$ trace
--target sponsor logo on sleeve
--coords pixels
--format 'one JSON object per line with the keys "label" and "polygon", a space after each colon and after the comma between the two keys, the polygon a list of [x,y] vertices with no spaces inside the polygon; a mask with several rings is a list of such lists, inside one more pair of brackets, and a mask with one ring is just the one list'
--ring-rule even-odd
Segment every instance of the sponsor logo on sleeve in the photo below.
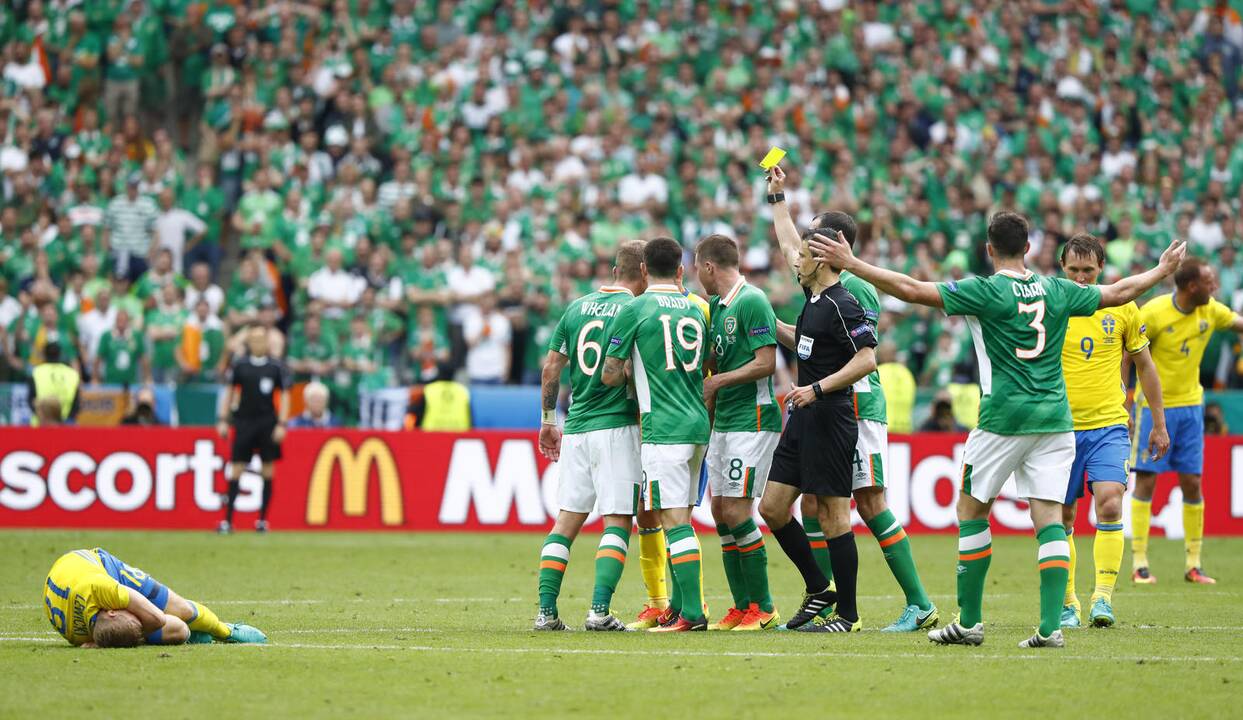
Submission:
{"label": "sponsor logo on sleeve", "polygon": [[610,338],[609,344],[613,346],[620,346],[623,340],[619,337],[614,336]]}
{"label": "sponsor logo on sleeve", "polygon": [[764,325],[751,329],[750,335],[755,336],[759,336],[769,334],[772,332],[770,326]]}
{"label": "sponsor logo on sleeve", "polygon": [[949,281],[944,283],[944,287],[950,292],[958,292],[959,289],[957,281]]}
{"label": "sponsor logo on sleeve", "polygon": [[865,324],[859,326],[850,331],[850,335],[852,338],[856,338],[870,331],[870,326],[865,323]]}

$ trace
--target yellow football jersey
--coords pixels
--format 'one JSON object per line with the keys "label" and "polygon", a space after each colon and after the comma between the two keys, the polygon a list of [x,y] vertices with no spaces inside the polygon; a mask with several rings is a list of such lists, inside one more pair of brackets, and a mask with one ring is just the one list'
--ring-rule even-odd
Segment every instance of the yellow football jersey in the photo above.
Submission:
{"label": "yellow football jersey", "polygon": [[1062,351],[1063,372],[1075,430],[1088,430],[1126,423],[1125,391],[1121,376],[1121,362],[1124,349],[1130,353],[1138,352],[1148,345],[1137,304],[1133,302],[1119,307],[1099,309],[1090,317],[1072,317],[1069,321]]}
{"label": "yellow football jersey", "polygon": [[704,316],[706,324],[710,325],[711,321],[710,304],[704,299],[695,293],[687,291],[686,296],[689,301],[700,309]]}
{"label": "yellow football jersey", "polygon": [[1199,368],[1206,346],[1213,331],[1231,327],[1237,316],[1229,307],[1214,299],[1207,304],[1186,312],[1175,305],[1173,293],[1154,298],[1140,309],[1141,322],[1146,326],[1146,334],[1151,343],[1151,352],[1161,381],[1164,406],[1168,408],[1200,405],[1203,400],[1203,390],[1199,382]]}
{"label": "yellow football jersey", "polygon": [[129,593],[118,581],[109,576],[100,558],[93,550],[74,550],[62,556],[52,566],[44,587],[45,615],[53,627],[72,644],[80,645],[92,639],[91,630],[95,616],[102,609],[125,609],[129,603]]}

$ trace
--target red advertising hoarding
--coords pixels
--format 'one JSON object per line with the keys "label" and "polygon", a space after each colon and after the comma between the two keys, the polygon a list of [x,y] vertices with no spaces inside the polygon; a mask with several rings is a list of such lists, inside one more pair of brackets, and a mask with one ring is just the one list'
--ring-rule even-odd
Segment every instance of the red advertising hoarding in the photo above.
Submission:
{"label": "red advertising hoarding", "polygon": [[[271,522],[277,530],[546,530],[555,515],[558,467],[538,455],[535,433],[403,433],[356,431],[292,431],[284,443],[284,459],[278,463]],[[208,530],[220,519],[227,445],[207,429],[49,429],[5,428],[0,434],[0,526]],[[947,532],[955,528],[954,495],[964,437],[954,435],[892,436],[886,477],[890,507],[909,532]],[[1205,449],[1206,533],[1213,535],[1243,535],[1243,437],[1212,438]],[[1153,526],[1157,534],[1181,535],[1181,495],[1172,479],[1162,479],[1155,499]],[[993,532],[1027,532],[1031,527],[1025,504],[1004,493],[994,507]],[[247,472],[238,503],[239,526],[244,528],[259,505],[261,480]],[[707,506],[696,509],[696,520],[711,527]],[[1085,511],[1080,518],[1081,530],[1091,526]]]}

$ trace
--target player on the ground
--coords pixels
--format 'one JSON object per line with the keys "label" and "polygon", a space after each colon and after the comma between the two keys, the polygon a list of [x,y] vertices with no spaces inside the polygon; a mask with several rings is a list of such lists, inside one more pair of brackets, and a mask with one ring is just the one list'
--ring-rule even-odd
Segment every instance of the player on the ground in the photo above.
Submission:
{"label": "player on the ground", "polygon": [[53,563],[44,585],[44,614],[53,627],[73,645],[85,647],[133,647],[142,643],[155,644],[209,643],[215,640],[233,643],[266,643],[266,635],[249,625],[222,623],[214,613],[202,604],[185,599],[137,568],[128,565],[101,548],[77,550],[64,554]]}
{"label": "player on the ground", "polygon": [[[644,607],[635,620],[626,626],[632,630],[643,630],[667,623],[677,615],[672,609],[668,581],[670,561],[659,511],[646,509],[641,502],[635,514],[640,543],[640,565],[647,597]],[[685,287],[684,282],[679,281],[679,291],[704,314],[705,326],[710,325],[710,311],[708,302]],[[701,467],[699,495],[701,500],[706,483],[706,461]],[[673,586],[673,594],[678,595],[676,582]],[[704,613],[708,613],[707,604],[703,601]],[[701,564],[700,586],[702,590],[702,568]],[[677,606],[681,607],[679,596]]]}
{"label": "player on the ground", "polygon": [[[1096,583],[1090,602],[1089,620],[1096,627],[1111,627],[1115,622],[1111,598],[1123,556],[1122,501],[1127,486],[1130,449],[1124,386],[1119,380],[1124,354],[1135,361],[1144,395],[1152,399],[1153,429],[1145,439],[1151,456],[1158,459],[1170,445],[1161,404],[1161,384],[1148,347],[1137,304],[1130,302],[1116,308],[1101,308],[1089,317],[1073,317],[1069,321],[1062,351],[1062,365],[1075,433],[1075,455],[1062,514],[1070,551],[1067,583],[1060,622],[1062,627],[1080,627],[1081,611],[1075,588],[1076,551],[1073,532],[1078,499],[1083,497],[1085,481],[1091,491],[1096,514],[1096,530],[1093,553]],[[1095,286],[1105,265],[1105,250],[1098,238],[1082,232],[1072,237],[1062,248],[1061,264],[1067,278],[1082,285]]]}
{"label": "player on the ground", "polygon": [[[625,387],[605,387],[598,377],[608,339],[607,326],[623,307],[647,287],[641,271],[643,243],[635,241],[620,246],[613,271],[615,282],[570,303],[554,331],[542,372],[542,422],[539,441],[541,452],[552,461],[559,461],[558,517],[541,550],[539,568],[539,609],[534,630],[565,630],[556,603],[570,554],[570,548],[593,508],[599,512],[605,527],[596,552],[593,597],[584,628],[597,631],[623,631],[627,627],[610,613],[610,602],[624,569],[632,522],[640,493],[639,434],[636,403]],[[561,373],[569,364],[572,396],[563,431],[557,427],[556,409]]]}
{"label": "player on the ground", "polygon": [[776,366],[776,317],[763,291],[748,283],[739,272],[739,252],[735,240],[722,235],[708,235],[697,244],[695,261],[698,280],[711,297],[708,362],[715,372],[704,381],[704,401],[714,419],[707,454],[707,473],[712,495],[711,507],[722,546],[722,558],[734,605],[712,629],[742,631],[762,630],[776,627],[780,621],[769,590],[766,553],[763,537],[752,517],[755,498],[762,496],[781,429],[781,415],[771,379]]}
{"label": "player on the ground", "polygon": [[[937,626],[939,613],[925,591],[917,569],[910,542],[904,530],[888,507],[885,498],[885,467],[888,457],[886,402],[878,371],[874,371],[854,385],[856,411],[859,425],[858,440],[853,459],[852,493],[860,516],[878,542],[888,566],[904,593],[906,606],[899,618],[881,631],[886,632],[912,632]],[[829,579],[833,580],[827,542],[820,524],[814,495],[805,494],[802,499],[803,524],[820,567]],[[840,273],[840,281],[859,303],[875,336],[880,314],[880,304],[875,289],[863,279],[845,271]],[[773,204],[775,232],[788,259],[799,253],[799,235],[787,204],[783,199]],[[857,233],[857,225],[851,215],[834,211],[816,215],[811,224],[812,229],[841,232],[845,240],[853,246]],[[769,192],[784,197],[784,173],[778,165],[770,174]]]}
{"label": "player on the ground", "polygon": [[[798,353],[798,383],[786,397],[791,412],[774,454],[768,483],[759,510],[783,550],[802,575],[806,591],[801,606],[785,627],[792,630],[847,633],[861,630],[856,593],[858,558],[851,523],[852,460],[859,437],[852,386],[875,369],[875,337],[857,300],[841,285],[836,268],[812,258],[806,242],[811,234],[804,236],[792,265],[807,298],[795,326],[778,322],[777,341]],[[790,508],[801,493],[817,495],[820,522],[826,534],[832,572],[836,579],[836,590],[820,569],[801,523],[794,519]],[[836,602],[836,613],[826,619],[819,614]],[[769,194],[769,203],[780,202],[784,196]]]}
{"label": "player on the ground", "polygon": [[948,314],[966,316],[977,352],[983,394],[978,427],[971,432],[965,447],[957,512],[960,525],[958,580],[959,620],[928,635],[935,643],[979,645],[983,642],[982,601],[991,551],[990,515],[992,504],[1010,475],[1014,475],[1019,496],[1028,501],[1039,545],[1040,624],[1034,636],[1020,643],[1020,647],[1064,647],[1060,625],[1060,613],[1068,575],[1069,549],[1062,519],[1062,506],[1075,448],[1072,421],[1062,374],[1061,351],[1069,317],[1090,315],[1102,307],[1115,307],[1131,301],[1174,271],[1185,252],[1185,245],[1176,240],[1162,255],[1158,267],[1111,285],[1085,287],[1064,278],[1045,278],[1026,269],[1024,258],[1029,249],[1027,221],[1020,214],[1002,211],[991,217],[986,248],[996,271],[995,275],[940,283],[924,282],[858,260],[844,239],[820,237],[812,245],[817,257],[859,276],[898,299],[943,309]]}
{"label": "player on the ground", "polygon": [[703,404],[703,361],[706,332],[703,312],[678,289],[683,273],[681,245],[667,237],[649,240],[644,248],[643,274],[648,284],[645,292],[623,308],[610,325],[608,346],[601,377],[605,385],[620,387],[626,383],[625,360],[632,360],[632,375],[640,412],[643,496],[646,507],[660,510],[670,556],[671,573],[676,587],[669,605],[677,615],[651,631],[677,632],[707,630],[707,619],[702,603],[700,543],[690,522],[691,509],[698,502],[700,469],[709,435],[708,413]]}
{"label": "player on the ground", "polygon": [[1139,434],[1133,451],[1132,464],[1137,473],[1132,498],[1132,527],[1133,581],[1142,584],[1156,583],[1149,569],[1147,553],[1151,516],[1151,503],[1158,473],[1176,471],[1182,493],[1186,581],[1199,584],[1215,584],[1215,580],[1202,570],[1201,561],[1204,521],[1202,482],[1204,424],[1203,391],[1199,381],[1199,367],[1209,338],[1216,329],[1243,333],[1243,318],[1213,297],[1220,285],[1213,267],[1200,258],[1186,258],[1174,274],[1175,291],[1150,300],[1140,310],[1140,317],[1151,345],[1151,353],[1159,373],[1171,451],[1163,457],[1152,457],[1140,451],[1142,442],[1155,425],[1155,413],[1147,396],[1140,398]]}

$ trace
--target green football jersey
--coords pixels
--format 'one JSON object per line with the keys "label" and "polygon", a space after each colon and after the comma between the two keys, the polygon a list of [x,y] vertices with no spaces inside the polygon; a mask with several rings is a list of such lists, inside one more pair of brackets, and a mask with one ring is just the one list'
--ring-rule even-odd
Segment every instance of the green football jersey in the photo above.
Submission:
{"label": "green football jersey", "polygon": [[143,355],[143,337],[132,329],[122,336],[114,331],[104,334],[100,339],[98,355],[101,361],[101,379],[104,384],[115,385],[136,385],[141,379],[141,362]]}
{"label": "green football jersey", "polygon": [[1092,315],[1100,305],[1100,289],[1094,286],[1083,286],[1063,278],[1044,277],[1030,272],[1025,276],[1003,271],[993,275],[937,284],[946,314],[966,316],[977,354],[982,395],[979,428],[1001,435],[1024,435],[1072,431],[1073,425],[1063,377],[1061,352],[1069,317]]}
{"label": "green football jersey", "polygon": [[633,425],[638,421],[638,409],[628,387],[609,387],[600,381],[599,371],[603,361],[609,323],[634,299],[629,291],[620,287],[606,286],[571,302],[553,331],[548,348],[569,358],[571,401],[563,431],[566,435]]}
{"label": "green football jersey", "polygon": [[709,419],[702,397],[704,341],[706,334],[705,318],[701,309],[674,285],[650,285],[645,293],[626,305],[613,321],[609,329],[609,341],[606,356],[632,360],[635,387],[639,409],[643,444],[707,444],[709,437]]}
{"label": "green football jersey", "polygon": [[[760,348],[776,345],[776,316],[763,291],[741,278],[723,297],[713,296],[710,307],[711,329],[710,335],[711,347],[716,359],[717,373],[733,371],[751,362]],[[717,393],[713,429],[720,432],[782,431],[781,411],[776,401],[771,375],[752,382],[723,387]]]}
{"label": "green football jersey", "polygon": [[[887,411],[886,400],[880,380],[879,372],[875,370],[867,376],[854,384],[854,389],[858,419],[887,423]],[[880,304],[876,290],[870,283],[844,270],[840,275],[840,281],[844,288],[857,300],[863,311],[866,321],[871,327],[874,336],[880,341],[877,327],[880,315]]]}

